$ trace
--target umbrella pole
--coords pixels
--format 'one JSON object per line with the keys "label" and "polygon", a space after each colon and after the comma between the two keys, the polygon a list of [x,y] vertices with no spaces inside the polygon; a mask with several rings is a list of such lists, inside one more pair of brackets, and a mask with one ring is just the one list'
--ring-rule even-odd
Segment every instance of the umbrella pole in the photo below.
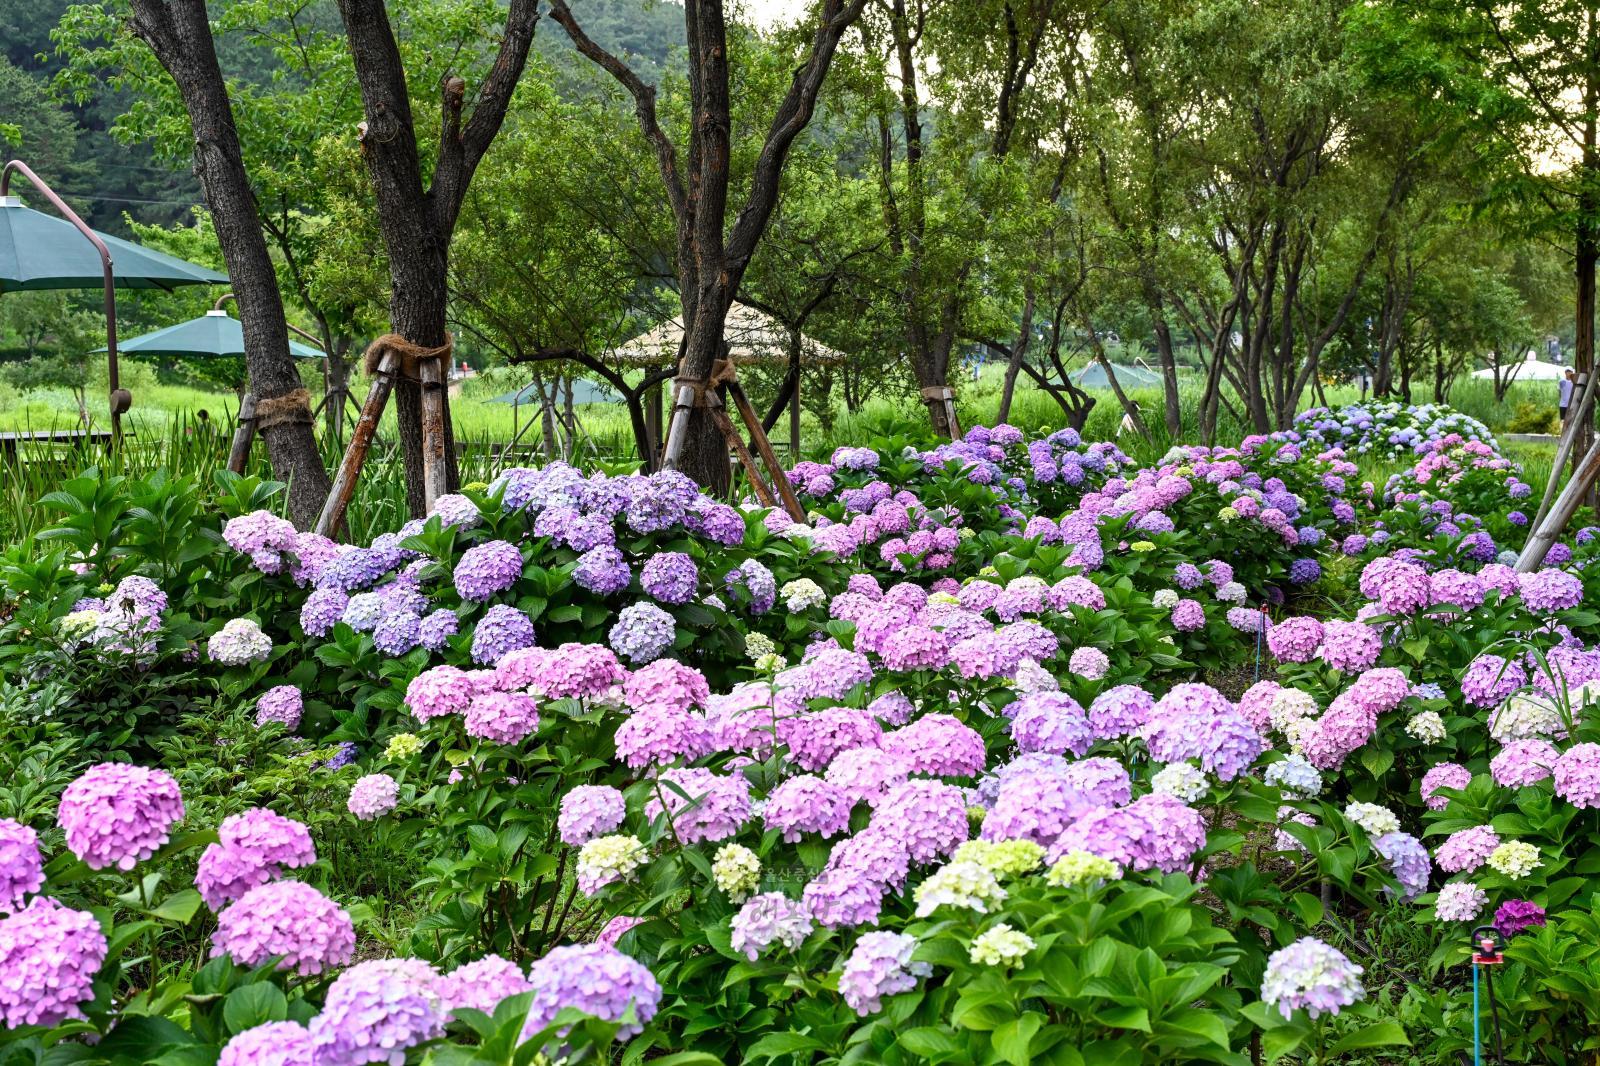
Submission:
{"label": "umbrella pole", "polygon": [[14,159],[6,163],[0,171],[0,196],[8,195],[11,175],[18,172],[47,199],[57,211],[89,240],[99,254],[102,266],[104,286],[104,303],[107,325],[107,342],[109,401],[114,447],[122,442],[120,415],[131,406],[131,395],[120,388],[116,339],[116,303],[113,264],[109,249],[94,231],[40,178],[23,161]]}

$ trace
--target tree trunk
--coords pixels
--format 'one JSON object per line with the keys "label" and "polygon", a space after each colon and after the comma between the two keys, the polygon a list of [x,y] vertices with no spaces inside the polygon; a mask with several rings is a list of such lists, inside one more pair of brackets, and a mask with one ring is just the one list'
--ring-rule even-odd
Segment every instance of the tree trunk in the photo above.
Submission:
{"label": "tree trunk", "polygon": [[1030,284],[1025,287],[1023,308],[1017,340],[1008,356],[1001,396],[997,412],[997,422],[1004,423],[1009,419],[1015,391],[1016,382],[1031,341],[1036,297],[1034,287]]}
{"label": "tree trunk", "polygon": [[[366,115],[360,147],[373,181],[380,230],[388,253],[391,285],[390,315],[394,331],[414,345],[435,349],[447,339],[448,249],[461,206],[477,166],[502,125],[509,101],[524,67],[539,16],[538,0],[510,0],[496,57],[478,89],[470,117],[464,118],[467,85],[459,76],[443,78],[441,129],[429,187],[424,185],[405,69],[383,0],[337,0]],[[415,378],[397,378],[396,412],[406,470],[408,508],[415,517],[425,510],[420,388]],[[447,489],[454,492],[460,480],[448,403],[443,418]]]}
{"label": "tree trunk", "polygon": [[[244,166],[241,148],[203,0],[132,0],[133,30],[147,43],[178,86],[195,135],[194,171],[201,181],[238,306],[251,391],[261,401],[282,400],[303,387],[288,347],[288,329],[276,274],[263,237],[254,193]],[[288,511],[299,529],[313,526],[331,486],[317,447],[308,403],[288,401],[261,431],[274,475],[288,484]]]}

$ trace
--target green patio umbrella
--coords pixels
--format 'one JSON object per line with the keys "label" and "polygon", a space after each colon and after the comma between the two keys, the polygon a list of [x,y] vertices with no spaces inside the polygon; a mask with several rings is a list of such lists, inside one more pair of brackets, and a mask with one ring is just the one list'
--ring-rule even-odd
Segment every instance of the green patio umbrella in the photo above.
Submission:
{"label": "green patio umbrella", "polygon": [[[245,354],[241,322],[222,310],[212,310],[199,317],[120,342],[119,351],[126,353],[156,356],[193,357],[241,356]],[[289,339],[290,354],[298,358],[321,359],[325,357],[321,350]]]}
{"label": "green patio umbrella", "polygon": [[[103,265],[98,249],[69,221],[23,206],[18,196],[0,196],[0,292],[71,288],[99,288],[104,284]],[[227,283],[227,275],[95,230],[111,255],[114,284],[120,288],[171,290],[183,285]]]}
{"label": "green patio umbrella", "polygon": [[[226,283],[226,276],[203,267],[93,230],[23,162],[13,159],[0,168],[0,292],[68,288],[103,288],[107,328],[107,351],[113,433],[120,436],[120,415],[131,406],[131,395],[118,386],[115,287],[169,289],[182,285]],[[10,181],[17,173],[34,186],[61,217],[57,218],[23,206],[19,197],[10,195]]]}

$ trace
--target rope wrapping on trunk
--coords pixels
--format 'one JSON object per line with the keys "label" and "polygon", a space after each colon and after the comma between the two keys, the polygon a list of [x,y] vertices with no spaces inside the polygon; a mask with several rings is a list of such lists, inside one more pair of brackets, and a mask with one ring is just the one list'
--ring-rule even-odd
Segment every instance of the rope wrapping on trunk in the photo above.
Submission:
{"label": "rope wrapping on trunk", "polygon": [[413,379],[418,377],[417,367],[420,362],[430,359],[448,360],[453,352],[453,334],[447,332],[445,342],[438,347],[428,347],[414,344],[399,334],[390,333],[377,337],[367,348],[363,356],[363,364],[368,375],[376,374],[385,354],[395,354],[397,366],[393,370],[399,376]]}
{"label": "rope wrapping on trunk", "polygon": [[310,406],[310,395],[308,389],[301,387],[277,397],[257,399],[254,420],[258,431],[288,423],[311,423],[313,418]]}
{"label": "rope wrapping on trunk", "polygon": [[682,387],[689,387],[693,393],[693,407],[704,408],[721,406],[721,402],[715,390],[736,380],[736,367],[732,359],[718,359],[713,365],[709,376],[705,379],[693,379],[685,376],[684,364],[680,361],[677,375],[674,379],[674,392],[675,398]]}

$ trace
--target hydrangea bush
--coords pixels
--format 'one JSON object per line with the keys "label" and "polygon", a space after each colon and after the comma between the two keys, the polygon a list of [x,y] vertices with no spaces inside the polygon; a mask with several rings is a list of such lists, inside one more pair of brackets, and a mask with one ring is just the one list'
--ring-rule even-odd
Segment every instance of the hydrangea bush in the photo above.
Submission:
{"label": "hydrangea bush", "polygon": [[[586,474],[562,464],[511,471],[362,546],[301,534],[267,510],[274,487],[225,478],[217,511],[179,516],[197,546],[170,552],[89,474],[68,490],[112,516],[98,527],[66,520],[57,553],[3,572],[8,596],[29,603],[11,624],[54,639],[44,677],[72,679],[114,657],[130,697],[169,693],[146,717],[167,733],[96,732],[56,804],[0,826],[0,1019],[30,1049],[78,1043],[111,1061],[154,1038],[220,1063],[497,1062],[608,1053],[685,1065],[731,1061],[1249,1062],[1254,1049],[1320,1063],[1410,1041],[1423,1056],[1460,1050],[1453,1014],[1470,927],[1492,923],[1509,939],[1506,1004],[1549,1062],[1595,1014],[1581,999],[1537,999],[1539,982],[1583,981],[1600,844],[1589,809],[1600,805],[1600,616],[1588,609],[1593,536],[1560,546],[1547,568],[1520,575],[1503,561],[1529,488],[1487,435],[1442,412],[1318,412],[1289,432],[1218,448],[1180,447],[1142,468],[1113,446],[995,426],[925,450],[900,441],[846,448],[790,472],[808,516],[710,500],[680,476]],[[1401,1010],[1353,926],[1402,920],[1436,943]],[[1410,464],[1381,486],[1362,480],[1357,457],[1382,453]],[[161,959],[194,958],[151,980],[151,945]]]}

